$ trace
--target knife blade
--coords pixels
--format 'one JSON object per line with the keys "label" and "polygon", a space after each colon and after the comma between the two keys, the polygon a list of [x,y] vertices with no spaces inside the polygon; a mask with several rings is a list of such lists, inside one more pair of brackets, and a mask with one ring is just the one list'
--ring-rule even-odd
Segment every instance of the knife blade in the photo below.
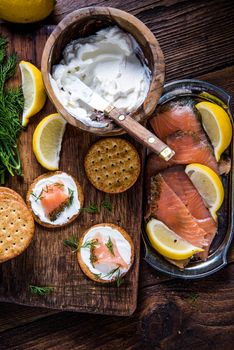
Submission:
{"label": "knife blade", "polygon": [[76,86],[75,90],[72,89],[72,85],[70,90],[71,98],[75,100],[79,99],[86,103],[89,106],[98,111],[102,111],[112,119],[117,124],[128,132],[128,134],[135,138],[139,142],[150,149],[158,154],[162,158],[167,161],[172,158],[175,152],[156,136],[142,125],[135,120],[128,114],[124,113],[117,109],[94,91],[90,88],[77,77],[75,82]]}
{"label": "knife blade", "polygon": [[99,95],[94,91],[78,78],[77,77],[75,82],[78,90],[74,91],[70,90],[71,98],[74,99],[79,99],[81,100],[94,109],[100,111],[105,112],[103,111],[107,110],[110,105],[110,103],[106,101],[103,97]]}

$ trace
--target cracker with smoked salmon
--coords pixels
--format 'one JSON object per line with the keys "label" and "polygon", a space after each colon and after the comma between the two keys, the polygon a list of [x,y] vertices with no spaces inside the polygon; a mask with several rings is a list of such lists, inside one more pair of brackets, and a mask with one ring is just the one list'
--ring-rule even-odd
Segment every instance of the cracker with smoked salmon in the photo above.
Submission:
{"label": "cracker with smoked salmon", "polygon": [[35,220],[41,225],[47,227],[59,227],[67,225],[77,218],[83,205],[84,199],[83,191],[80,184],[73,176],[61,171],[45,173],[34,180],[29,189],[27,195],[27,204],[33,215]]}
{"label": "cracker with smoked salmon", "polygon": [[95,225],[85,231],[79,241],[77,257],[80,266],[83,272],[91,279],[97,282],[104,283],[117,282],[117,286],[122,277],[130,270],[134,260],[134,246],[131,238],[127,232],[123,228],[113,224],[105,223]]}

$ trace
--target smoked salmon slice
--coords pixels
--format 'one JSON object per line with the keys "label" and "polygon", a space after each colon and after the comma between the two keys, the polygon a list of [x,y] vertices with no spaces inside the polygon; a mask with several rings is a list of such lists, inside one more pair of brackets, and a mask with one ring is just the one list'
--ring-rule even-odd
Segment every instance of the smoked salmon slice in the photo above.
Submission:
{"label": "smoked salmon slice", "polygon": [[180,131],[168,136],[166,142],[176,153],[173,162],[177,164],[183,164],[198,163],[203,164],[209,167],[218,173],[218,167],[217,162],[213,153],[213,151],[209,144],[200,140],[198,136],[192,132],[182,132]]}
{"label": "smoked salmon slice", "polygon": [[107,246],[104,242],[102,238],[101,234],[97,233],[94,237],[95,240],[97,240],[98,244],[94,249],[94,253],[95,257],[94,266],[97,264],[103,264],[111,266],[113,269],[113,265],[118,268],[118,266],[123,268],[128,269],[128,265],[127,264],[121,256],[119,252],[114,238],[111,238],[112,246],[112,251],[109,250]]}
{"label": "smoked salmon slice", "polygon": [[166,182],[185,205],[195,219],[198,224],[206,233],[206,238],[210,244],[213,238],[217,231],[217,224],[206,207],[201,196],[194,186],[185,172],[182,166],[177,166],[164,171],[162,174],[163,178]]}
{"label": "smoked salmon slice", "polygon": [[166,182],[161,174],[159,174],[151,178],[151,187],[150,194],[148,198],[148,215],[154,217],[163,222],[172,230],[184,239],[196,246],[203,248],[207,246],[209,242],[206,238],[207,232],[200,226],[187,207],[182,201],[179,197]]}
{"label": "smoked salmon slice", "polygon": [[188,132],[183,132],[179,131],[173,134],[172,134],[167,137],[166,142],[175,152],[175,155],[168,161],[166,161],[154,154],[149,155],[148,163],[147,167],[150,174],[154,173],[159,172],[173,165],[182,164],[200,163],[209,167],[213,170],[219,175],[219,170],[218,165],[215,158],[212,150],[208,143],[205,143],[198,138],[194,133]]}
{"label": "smoked salmon slice", "polygon": [[58,183],[50,184],[43,188],[43,189],[40,196],[41,203],[43,207],[46,216],[50,218],[51,220],[55,220],[58,214],[62,211],[64,207],[68,205],[69,201],[69,197],[68,195],[64,193],[64,187],[63,183]]}
{"label": "smoked salmon slice", "polygon": [[178,131],[191,131],[195,133],[202,141],[207,141],[206,134],[202,128],[197,115],[192,105],[188,100],[184,99],[176,102],[170,102],[163,105],[157,109],[157,114],[150,119],[150,123],[154,131],[158,137],[164,141],[166,141],[167,136],[174,133]]}

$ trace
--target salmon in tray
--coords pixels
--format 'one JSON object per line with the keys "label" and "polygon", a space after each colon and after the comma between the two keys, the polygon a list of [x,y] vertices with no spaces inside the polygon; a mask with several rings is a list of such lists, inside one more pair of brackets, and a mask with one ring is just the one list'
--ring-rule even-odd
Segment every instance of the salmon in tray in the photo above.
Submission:
{"label": "salmon in tray", "polygon": [[[216,152],[218,136],[222,139],[222,122],[213,112],[217,109],[214,104],[204,104],[205,108],[210,108],[209,112],[214,114],[209,120],[206,115],[207,109],[202,116],[199,112],[203,111],[200,101],[198,110],[196,107],[196,101],[190,98],[181,98],[166,103],[158,107],[155,115],[151,118],[150,123],[156,135],[162,139],[175,153],[174,157],[167,162],[152,153],[148,155],[146,167],[146,180],[147,208],[145,217],[147,234],[152,246],[169,261],[181,268],[188,264],[191,258],[204,260],[208,257],[211,244],[218,230],[217,212],[221,205],[224,197],[224,191],[220,176],[223,160],[217,161]],[[212,137],[212,126],[210,121],[213,117],[220,130],[220,135]]]}

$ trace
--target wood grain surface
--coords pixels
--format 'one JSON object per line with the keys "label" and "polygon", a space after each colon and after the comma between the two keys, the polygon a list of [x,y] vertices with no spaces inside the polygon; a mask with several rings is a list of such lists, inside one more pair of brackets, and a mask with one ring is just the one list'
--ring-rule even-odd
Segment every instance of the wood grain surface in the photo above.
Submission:
{"label": "wood grain surface", "polygon": [[[140,265],[140,279],[138,305],[136,312],[130,317],[115,317],[66,312],[60,312],[38,308],[32,308],[6,303],[0,303],[0,350],[26,350],[62,349],[89,350],[117,349],[168,350],[232,350],[234,341],[234,266],[231,262],[225,269],[206,279],[193,282],[174,280],[157,272],[145,263],[143,249]],[[34,61],[40,65],[40,54],[35,55],[35,30],[39,30],[40,35],[48,34],[56,23],[72,10],[89,5],[102,5],[115,6],[134,14],[153,30],[165,55],[167,81],[179,78],[197,78],[206,80],[223,88],[230,94],[234,95],[234,39],[233,26],[234,10],[233,1],[202,0],[148,0],[140,2],[131,0],[125,2],[120,0],[94,1],[58,0],[54,14],[45,20],[43,24],[32,26],[30,32],[17,26],[14,30],[27,36],[28,45],[24,47],[26,55],[25,59],[30,58],[30,48],[33,47]],[[234,248],[230,250],[230,261],[234,262]],[[15,45],[14,35],[10,35],[11,45]],[[20,44],[15,48],[20,51]]]}
{"label": "wood grain surface", "polygon": [[[10,260],[0,266],[0,300],[14,302],[27,305],[75,311],[120,315],[130,315],[135,311],[137,300],[139,262],[140,250],[142,187],[142,171],[137,182],[130,190],[121,194],[108,196],[104,193],[96,190],[90,183],[85,175],[83,162],[90,145],[98,138],[92,134],[80,131],[79,129],[67,124],[62,147],[60,166],[59,170],[67,172],[79,180],[84,193],[85,201],[84,207],[88,207],[90,203],[95,203],[101,211],[96,214],[82,212],[77,219],[67,226],[59,228],[46,228],[37,224],[33,240],[28,249],[16,259]],[[132,268],[125,278],[125,283],[119,288],[114,284],[103,285],[92,281],[85,276],[78,265],[76,255],[63,245],[63,240],[74,236],[78,238],[91,226],[103,222],[112,223],[122,226],[130,235],[134,241],[135,259]],[[36,177],[47,172],[37,162],[32,150],[32,135],[36,126],[41,119],[50,113],[56,111],[48,99],[46,106],[30,123],[20,137],[20,151],[24,176],[22,179],[15,177],[10,179],[7,185],[21,194],[24,199],[30,185]],[[24,58],[37,65],[36,57],[40,57],[47,38],[48,30],[38,29],[33,36],[33,46],[30,36],[15,32],[13,28],[7,28],[2,25],[1,30],[2,35],[12,38],[11,47],[20,53],[20,59]],[[53,292],[43,298],[33,295],[30,291],[30,285],[53,287]],[[113,208],[111,212],[101,207],[101,203],[107,196]],[[143,156],[142,148],[137,144],[138,151]]]}

